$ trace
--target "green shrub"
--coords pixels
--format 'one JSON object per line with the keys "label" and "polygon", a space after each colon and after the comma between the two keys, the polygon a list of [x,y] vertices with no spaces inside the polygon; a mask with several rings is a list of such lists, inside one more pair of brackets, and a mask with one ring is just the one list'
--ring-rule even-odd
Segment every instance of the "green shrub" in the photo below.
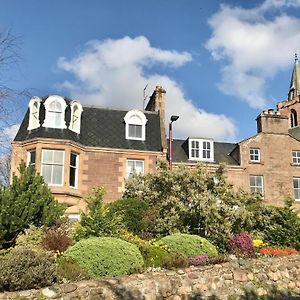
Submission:
{"label": "green shrub", "polygon": [[142,249],[140,248],[142,254],[144,259],[145,265],[147,267],[159,267],[163,265],[165,261],[167,261],[171,256],[167,251],[156,245],[147,245],[149,246],[144,246]]}
{"label": "green shrub", "polygon": [[0,291],[12,291],[39,288],[53,284],[56,280],[56,276],[54,258],[48,253],[20,247],[14,249],[4,256],[0,256]]}
{"label": "green shrub", "polygon": [[87,212],[81,214],[80,221],[75,224],[73,238],[77,241],[91,237],[108,236],[118,236],[120,231],[124,229],[122,219],[118,214],[117,216],[109,214],[108,206],[103,204],[104,189],[100,187],[94,189],[92,194],[84,200],[87,202]]}
{"label": "green shrub", "polygon": [[262,234],[263,241],[272,245],[276,245],[282,247],[292,247],[300,251],[300,218],[294,210],[293,210],[291,201],[287,200],[285,207],[270,207],[264,211],[264,216],[268,221],[262,228],[262,225],[259,229]]}
{"label": "green shrub", "polygon": [[167,269],[171,269],[175,268],[176,269],[181,268],[185,268],[189,266],[189,261],[187,257],[182,255],[172,255],[174,256],[169,256],[164,262],[163,260],[162,266]]}
{"label": "green shrub", "polygon": [[16,240],[16,247],[27,247],[38,249],[42,248],[41,247],[41,241],[43,237],[45,234],[45,232],[43,228],[39,228],[33,225],[30,225],[29,228],[24,231],[24,233],[19,234]]}
{"label": "green shrub", "polygon": [[107,237],[101,237],[97,238],[91,238],[79,241],[65,252],[64,256],[75,260],[87,273],[90,277],[97,277],[116,276],[129,274],[133,269],[137,269],[143,267],[143,258],[137,246],[117,238]]}
{"label": "green shrub", "polygon": [[86,279],[89,279],[89,277],[86,273],[79,265],[75,260],[70,258],[64,257],[59,257],[57,260],[57,272],[58,280],[61,282],[71,282],[78,281]]}
{"label": "green shrub", "polygon": [[218,254],[216,247],[209,242],[209,241],[204,238],[200,237],[196,235],[182,234],[178,233],[161,238],[160,242],[168,246],[172,254],[187,256],[192,256],[206,254],[210,256],[214,256]]}
{"label": "green shrub", "polygon": [[135,234],[139,234],[143,231],[144,227],[143,215],[148,207],[146,203],[138,199],[126,198],[108,204],[109,213],[108,214],[112,216],[116,215],[120,216],[124,224],[126,229]]}

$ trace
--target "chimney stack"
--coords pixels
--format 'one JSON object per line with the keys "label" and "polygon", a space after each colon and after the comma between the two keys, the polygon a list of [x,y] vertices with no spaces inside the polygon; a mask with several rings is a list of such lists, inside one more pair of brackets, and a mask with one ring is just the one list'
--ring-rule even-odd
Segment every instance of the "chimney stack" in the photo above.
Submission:
{"label": "chimney stack", "polygon": [[147,111],[153,111],[158,113],[160,118],[161,138],[163,150],[167,150],[166,130],[165,123],[165,97],[166,91],[160,86],[156,86],[156,87],[153,93],[150,97],[149,101],[145,109]]}

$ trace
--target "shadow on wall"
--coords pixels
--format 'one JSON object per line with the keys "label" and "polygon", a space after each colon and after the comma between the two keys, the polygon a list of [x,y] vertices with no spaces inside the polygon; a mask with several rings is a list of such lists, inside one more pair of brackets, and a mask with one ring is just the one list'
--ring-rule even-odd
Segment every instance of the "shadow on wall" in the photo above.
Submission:
{"label": "shadow on wall", "polygon": [[[251,290],[244,290],[243,292],[231,295],[228,295],[227,299],[232,300],[237,300],[235,299],[244,300],[254,300],[258,299],[269,300],[300,300],[300,294],[293,294],[289,291],[279,291],[274,285],[273,288],[268,291],[261,288],[257,291]],[[133,291],[127,290],[125,286],[106,282],[107,287],[114,295],[114,299],[119,300],[141,300],[145,298],[142,292],[138,291]],[[216,300],[220,299],[217,295],[202,295],[201,293],[197,293],[177,295],[172,293],[169,291],[167,292],[162,292],[156,293],[156,300],[172,299],[199,300]],[[226,290],[224,290],[224,297],[226,294]]]}

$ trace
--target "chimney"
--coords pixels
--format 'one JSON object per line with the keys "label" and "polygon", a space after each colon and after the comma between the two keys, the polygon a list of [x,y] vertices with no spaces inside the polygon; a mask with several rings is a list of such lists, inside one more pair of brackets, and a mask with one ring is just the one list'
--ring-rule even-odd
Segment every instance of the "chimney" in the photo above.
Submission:
{"label": "chimney", "polygon": [[166,152],[167,146],[166,134],[165,119],[165,97],[166,91],[160,86],[156,86],[156,87],[153,93],[150,97],[149,101],[145,109],[147,111],[153,111],[158,112],[160,120],[161,136],[162,146],[164,151],[165,150]]}
{"label": "chimney", "polygon": [[283,115],[281,115],[279,111],[274,111],[273,109],[269,109],[264,111],[257,117],[257,132],[260,133],[260,132],[265,133],[283,134],[287,134],[288,132],[289,126],[288,117]]}

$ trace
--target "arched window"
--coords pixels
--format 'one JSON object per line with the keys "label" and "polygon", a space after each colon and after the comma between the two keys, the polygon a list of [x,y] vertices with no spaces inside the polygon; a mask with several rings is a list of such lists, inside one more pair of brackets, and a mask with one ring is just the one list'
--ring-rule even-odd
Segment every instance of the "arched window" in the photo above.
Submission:
{"label": "arched window", "polygon": [[69,129],[79,134],[80,134],[81,122],[81,116],[83,109],[80,103],[76,101],[73,101],[70,106],[71,106],[71,117],[69,127]]}
{"label": "arched window", "polygon": [[56,128],[62,128],[60,129],[66,128],[65,119],[65,115],[66,103],[64,99],[62,97],[58,96],[52,96],[48,97],[44,104],[45,106],[46,113],[45,120],[43,124],[43,127]]}
{"label": "arched window", "polygon": [[291,119],[291,127],[294,127],[298,125],[297,114],[297,112],[293,109],[292,108],[290,117]]}
{"label": "arched window", "polygon": [[28,128],[26,129],[30,130],[38,128],[40,126],[39,119],[40,103],[41,99],[37,97],[32,97],[29,103],[29,121]]}
{"label": "arched window", "polygon": [[125,135],[126,139],[139,140],[144,140],[146,139],[145,126],[147,122],[147,120],[143,112],[136,110],[131,110],[125,115],[124,119],[126,126],[125,131],[126,131]]}

